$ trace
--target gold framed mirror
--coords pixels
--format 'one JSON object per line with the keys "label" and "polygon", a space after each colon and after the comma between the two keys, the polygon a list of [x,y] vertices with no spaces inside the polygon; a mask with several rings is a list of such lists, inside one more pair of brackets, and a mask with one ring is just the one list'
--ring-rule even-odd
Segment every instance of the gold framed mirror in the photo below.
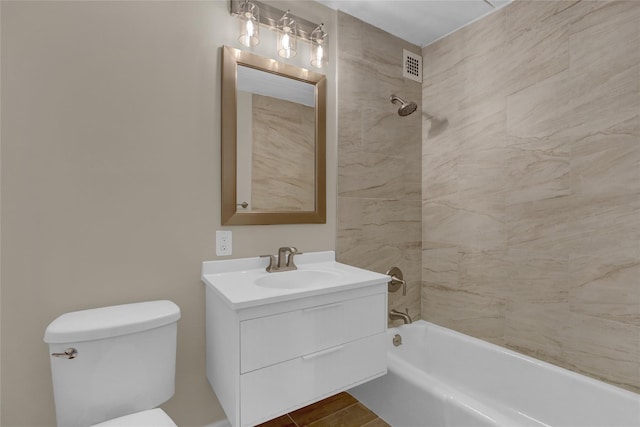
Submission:
{"label": "gold framed mirror", "polygon": [[222,225],[237,225],[326,223],[326,77],[321,74],[233,48],[224,46],[222,56],[222,127],[221,158],[222,182]]}

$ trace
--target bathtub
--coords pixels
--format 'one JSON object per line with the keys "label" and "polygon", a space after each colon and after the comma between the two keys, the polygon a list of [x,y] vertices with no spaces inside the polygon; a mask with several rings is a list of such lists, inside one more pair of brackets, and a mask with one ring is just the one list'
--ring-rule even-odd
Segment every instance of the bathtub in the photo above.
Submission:
{"label": "bathtub", "polygon": [[[445,328],[421,320],[409,325],[389,329],[388,374],[348,391],[393,427],[479,427],[490,426],[513,427],[519,426],[624,427],[640,427],[640,395],[607,384]],[[402,337],[402,345],[395,347],[391,340],[396,333]]]}

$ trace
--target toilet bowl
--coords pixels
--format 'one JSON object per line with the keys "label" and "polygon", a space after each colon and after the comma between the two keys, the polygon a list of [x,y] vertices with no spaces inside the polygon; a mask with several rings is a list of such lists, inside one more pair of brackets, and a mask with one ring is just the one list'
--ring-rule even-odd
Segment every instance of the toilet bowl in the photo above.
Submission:
{"label": "toilet bowl", "polygon": [[62,427],[111,426],[176,426],[169,416],[157,407],[173,396],[175,387],[175,375],[177,322],[180,317],[180,308],[171,301],[152,301],[91,309],[63,314],[54,320],[46,329],[44,340],[49,345],[57,424]]}

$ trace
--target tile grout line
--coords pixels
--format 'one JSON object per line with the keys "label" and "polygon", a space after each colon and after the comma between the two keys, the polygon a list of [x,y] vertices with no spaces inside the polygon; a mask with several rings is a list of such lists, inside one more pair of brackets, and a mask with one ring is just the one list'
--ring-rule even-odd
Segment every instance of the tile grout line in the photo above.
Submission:
{"label": "tile grout line", "polygon": [[289,418],[295,427],[300,427],[295,420],[291,417],[289,413],[286,414],[288,418]]}
{"label": "tile grout line", "polygon": [[358,404],[360,402],[356,402],[329,414],[325,415],[325,416],[315,420],[312,422],[307,425],[311,425],[315,423],[325,419],[336,414],[354,406]]}

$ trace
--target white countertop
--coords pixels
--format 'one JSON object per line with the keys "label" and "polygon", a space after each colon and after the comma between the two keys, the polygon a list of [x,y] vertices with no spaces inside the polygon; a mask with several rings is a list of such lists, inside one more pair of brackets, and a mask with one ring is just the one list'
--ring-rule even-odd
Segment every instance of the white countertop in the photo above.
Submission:
{"label": "white countertop", "polygon": [[299,271],[322,272],[332,279],[320,281],[317,285],[286,288],[273,288],[256,285],[256,281],[266,277],[277,280],[277,275],[285,275],[290,272],[265,272],[270,259],[257,257],[203,262],[202,269],[202,280],[206,286],[214,291],[234,310],[318,295],[379,284],[386,283],[390,280],[389,276],[335,262],[335,251],[324,251],[300,254],[295,256],[295,263]]}

